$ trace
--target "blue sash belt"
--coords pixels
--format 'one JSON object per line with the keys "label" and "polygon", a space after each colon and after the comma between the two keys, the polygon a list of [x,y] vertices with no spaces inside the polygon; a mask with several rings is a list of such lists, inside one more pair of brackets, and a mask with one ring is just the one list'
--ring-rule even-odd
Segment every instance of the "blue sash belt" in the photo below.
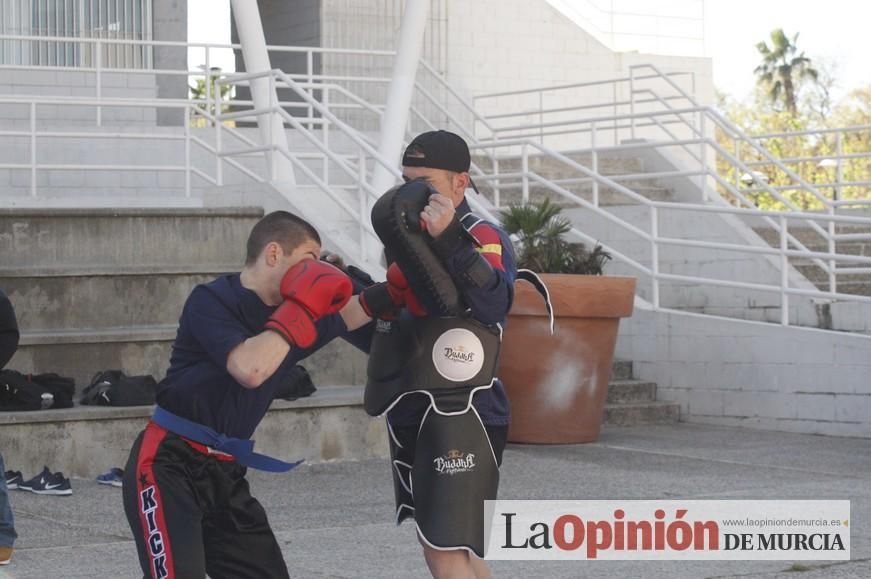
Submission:
{"label": "blue sash belt", "polygon": [[299,465],[303,460],[290,463],[271,457],[253,451],[254,441],[249,439],[242,439],[225,436],[206,426],[191,421],[171,413],[157,405],[152,420],[158,425],[178,435],[204,445],[233,456],[237,462],[244,466],[270,472],[286,472]]}

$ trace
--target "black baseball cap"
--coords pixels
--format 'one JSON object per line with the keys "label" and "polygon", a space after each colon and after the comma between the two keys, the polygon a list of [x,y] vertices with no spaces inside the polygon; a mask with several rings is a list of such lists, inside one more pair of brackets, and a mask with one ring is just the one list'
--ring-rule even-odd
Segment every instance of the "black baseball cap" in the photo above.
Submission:
{"label": "black baseball cap", "polygon": [[[446,170],[459,173],[468,173],[471,165],[471,159],[468,146],[464,139],[455,133],[443,130],[436,130],[423,133],[414,138],[405,150],[402,159],[402,166],[413,167],[423,167]],[[480,193],[471,178],[470,185],[475,192]]]}

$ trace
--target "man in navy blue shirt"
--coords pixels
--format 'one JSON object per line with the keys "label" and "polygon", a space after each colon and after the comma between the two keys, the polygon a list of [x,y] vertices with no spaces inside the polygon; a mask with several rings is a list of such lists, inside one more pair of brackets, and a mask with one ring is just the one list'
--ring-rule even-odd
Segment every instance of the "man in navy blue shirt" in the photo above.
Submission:
{"label": "man in navy blue shirt", "polygon": [[[474,217],[465,198],[466,188],[473,186],[469,173],[471,159],[468,147],[460,136],[446,131],[430,131],[417,136],[407,147],[402,160],[402,174],[406,182],[423,178],[438,193],[431,195],[420,217],[426,231],[432,238],[433,250],[452,278],[471,317],[488,326],[503,325],[513,299],[513,286],[517,273],[512,245],[506,233],[496,225]],[[415,465],[415,447],[425,414],[432,405],[430,395],[413,393],[400,398],[387,413],[393,465]],[[497,464],[501,464],[502,455],[506,442],[511,410],[502,384],[496,379],[490,388],[476,389],[471,403],[483,423]],[[483,578],[491,576],[486,564],[463,546],[437,548],[429,542],[418,525],[418,537],[423,547],[425,559],[433,576],[439,578]],[[392,263],[385,283],[394,306],[401,305],[414,316],[422,317],[439,309],[413,293],[406,278],[396,265]],[[414,497],[401,476],[394,478],[398,522],[414,514]],[[360,302],[364,309],[376,317],[381,312],[377,311],[385,301],[374,287],[363,291]]]}
{"label": "man in navy blue shirt", "polygon": [[155,579],[204,577],[221,578],[287,578],[287,568],[262,506],[250,495],[245,475],[246,465],[275,471],[288,470],[295,465],[253,453],[250,438],[269,407],[277,387],[294,365],[336,337],[343,336],[369,322],[352,293],[349,276],[320,260],[320,237],[311,225],[290,213],[279,211],[267,215],[254,226],[248,240],[246,263],[241,273],[226,275],[194,288],[183,309],[167,375],[158,387],[156,413],[134,445],[124,475],[123,490],[125,511],[135,539],[144,575]]}

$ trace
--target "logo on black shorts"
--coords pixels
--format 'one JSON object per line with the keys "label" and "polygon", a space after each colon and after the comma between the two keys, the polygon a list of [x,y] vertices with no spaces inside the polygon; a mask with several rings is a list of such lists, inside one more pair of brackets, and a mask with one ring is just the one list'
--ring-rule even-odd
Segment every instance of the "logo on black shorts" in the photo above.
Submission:
{"label": "logo on black shorts", "polygon": [[146,541],[151,556],[154,572],[154,576],[159,579],[167,578],[169,575],[166,565],[166,549],[163,536],[157,524],[157,510],[159,506],[155,496],[156,490],[155,486],[149,486],[140,492],[141,510],[146,522],[147,528],[147,534]]}
{"label": "logo on black shorts", "polygon": [[474,453],[465,453],[459,450],[450,450],[444,455],[433,460],[435,472],[442,474],[453,475],[459,473],[472,471],[476,466]]}

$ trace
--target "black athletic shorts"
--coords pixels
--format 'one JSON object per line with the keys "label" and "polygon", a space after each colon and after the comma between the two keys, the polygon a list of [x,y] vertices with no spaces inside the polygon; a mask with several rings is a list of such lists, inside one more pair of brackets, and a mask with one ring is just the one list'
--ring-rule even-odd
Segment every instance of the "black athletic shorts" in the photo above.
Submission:
{"label": "black athletic shorts", "polygon": [[285,579],[288,573],[280,548],[269,525],[264,509],[250,494],[248,483],[244,476],[247,470],[226,454],[210,452],[207,447],[186,440],[150,422],[134,443],[124,474],[123,485],[124,508],[135,540],[144,577],[154,579],[181,579],[210,577],[214,579],[235,579],[251,577]]}
{"label": "black athletic shorts", "polygon": [[[409,465],[413,465],[418,434],[420,425],[402,426],[391,426],[388,420],[389,437],[395,496],[397,523],[413,516],[414,500],[409,488],[403,483],[403,479],[407,479],[407,473],[397,473],[396,461]],[[508,425],[484,425],[490,441],[497,464],[501,466],[503,454],[507,441]]]}

